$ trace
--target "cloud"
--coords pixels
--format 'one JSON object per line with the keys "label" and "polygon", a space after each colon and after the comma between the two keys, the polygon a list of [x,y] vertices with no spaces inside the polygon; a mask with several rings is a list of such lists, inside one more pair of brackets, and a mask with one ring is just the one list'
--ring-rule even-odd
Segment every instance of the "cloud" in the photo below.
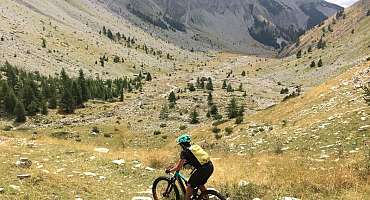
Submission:
{"label": "cloud", "polygon": [[358,1],[359,0],[326,0],[326,1],[337,4],[344,7],[348,7],[352,5],[354,3]]}

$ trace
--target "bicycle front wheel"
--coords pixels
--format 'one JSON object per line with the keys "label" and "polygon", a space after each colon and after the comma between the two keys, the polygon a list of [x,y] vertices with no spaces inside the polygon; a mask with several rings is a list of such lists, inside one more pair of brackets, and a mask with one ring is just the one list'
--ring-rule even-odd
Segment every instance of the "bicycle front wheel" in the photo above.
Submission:
{"label": "bicycle front wheel", "polygon": [[224,198],[221,194],[214,190],[207,190],[206,192],[202,193],[198,199],[199,200],[226,200],[226,198]]}
{"label": "bicycle front wheel", "polygon": [[156,179],[153,184],[152,191],[154,200],[180,200],[179,190],[178,189],[175,183],[173,183],[168,177],[164,177],[164,176]]}

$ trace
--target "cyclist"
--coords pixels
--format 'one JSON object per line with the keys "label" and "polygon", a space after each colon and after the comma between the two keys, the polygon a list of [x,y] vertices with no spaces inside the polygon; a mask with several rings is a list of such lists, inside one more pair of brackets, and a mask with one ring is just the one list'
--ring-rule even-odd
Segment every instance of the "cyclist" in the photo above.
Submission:
{"label": "cyclist", "polygon": [[214,170],[214,168],[209,155],[198,145],[191,145],[191,137],[187,134],[183,134],[177,138],[177,144],[181,146],[182,150],[180,155],[180,159],[175,166],[169,169],[166,169],[166,173],[174,172],[175,171],[179,171],[184,165],[188,165],[192,166],[195,170],[192,174],[188,181],[188,184],[186,190],[185,200],[190,200],[194,188],[197,187],[203,192],[207,191],[205,185],[212,174]]}

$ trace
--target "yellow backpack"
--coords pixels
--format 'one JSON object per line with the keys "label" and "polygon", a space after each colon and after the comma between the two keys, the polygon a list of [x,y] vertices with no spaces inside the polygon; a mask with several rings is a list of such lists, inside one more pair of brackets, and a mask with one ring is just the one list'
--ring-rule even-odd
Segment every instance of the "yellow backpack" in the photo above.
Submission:
{"label": "yellow backpack", "polygon": [[209,162],[210,161],[210,157],[207,152],[206,152],[198,145],[192,145],[189,149],[197,159],[200,163],[202,165],[203,165]]}

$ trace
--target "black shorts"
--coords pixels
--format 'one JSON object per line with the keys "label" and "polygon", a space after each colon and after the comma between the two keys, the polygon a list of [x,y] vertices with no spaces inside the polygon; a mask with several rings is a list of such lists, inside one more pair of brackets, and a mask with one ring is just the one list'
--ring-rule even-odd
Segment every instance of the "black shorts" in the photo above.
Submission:
{"label": "black shorts", "polygon": [[212,174],[214,170],[214,168],[212,162],[208,162],[210,163],[205,164],[200,168],[194,171],[194,172],[189,179],[188,184],[193,188],[200,186],[205,185]]}

